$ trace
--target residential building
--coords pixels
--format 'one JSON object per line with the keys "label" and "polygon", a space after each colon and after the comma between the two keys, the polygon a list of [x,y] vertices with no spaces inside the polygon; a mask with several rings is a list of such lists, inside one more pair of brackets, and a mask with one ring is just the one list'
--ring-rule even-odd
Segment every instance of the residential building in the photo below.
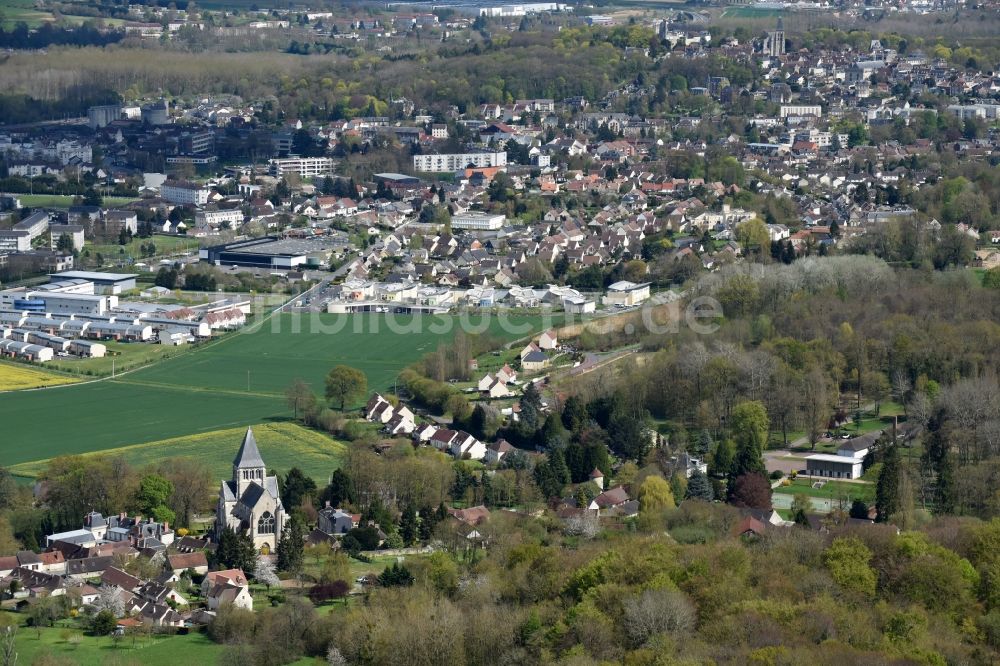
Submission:
{"label": "residential building", "polygon": [[471,166],[481,168],[507,166],[507,154],[505,150],[498,152],[487,152],[448,154],[425,154],[413,156],[413,169],[417,172],[454,172]]}

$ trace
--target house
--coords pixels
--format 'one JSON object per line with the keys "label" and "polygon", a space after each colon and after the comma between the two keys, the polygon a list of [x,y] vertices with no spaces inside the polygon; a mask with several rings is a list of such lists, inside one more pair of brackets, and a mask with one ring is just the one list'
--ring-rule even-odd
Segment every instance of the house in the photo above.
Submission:
{"label": "house", "polygon": [[178,613],[169,605],[157,603],[152,601],[147,601],[135,607],[136,618],[141,620],[145,624],[157,627],[178,627],[183,626],[184,622],[183,617]]}
{"label": "house", "polygon": [[490,398],[502,398],[510,396],[511,394],[506,385],[506,383],[502,382],[500,379],[494,378],[491,384],[486,389],[481,391],[486,396]]}
{"label": "house", "polygon": [[524,370],[533,372],[543,370],[549,366],[549,359],[547,355],[540,351],[534,351],[523,357],[521,365]]}
{"label": "house", "polygon": [[650,283],[635,283],[623,280],[614,283],[608,286],[603,302],[605,306],[620,307],[629,307],[640,304],[650,297]]}
{"label": "house", "polygon": [[188,600],[175,589],[155,581],[149,581],[141,586],[136,593],[144,599],[160,604],[168,604],[168,602],[177,605],[184,606],[188,605]]}
{"label": "house", "polygon": [[102,573],[100,577],[102,585],[108,585],[117,587],[130,592],[134,592],[139,589],[142,584],[142,580],[124,571],[115,567],[109,567]]}
{"label": "house", "polygon": [[604,473],[600,470],[596,468],[589,474],[590,481],[597,485],[597,487],[603,491],[604,487]]}
{"label": "house", "polygon": [[390,419],[386,424],[386,430],[389,434],[394,435],[410,434],[415,430],[416,425],[411,411],[405,407],[401,407],[395,411]]}
{"label": "house", "polygon": [[205,575],[208,571],[208,564],[206,556],[204,552],[198,551],[197,552],[172,554],[167,556],[167,560],[168,566],[172,572],[178,575],[190,569],[197,575]]}
{"label": "house", "polygon": [[752,516],[746,516],[738,523],[733,527],[733,535],[753,539],[755,539],[763,535],[766,530],[766,524]]}
{"label": "house", "polygon": [[622,486],[616,486],[601,493],[593,499],[588,507],[589,510],[597,511],[599,515],[603,515],[604,513],[616,508],[621,507],[630,501],[628,495]]}
{"label": "house", "polygon": [[248,586],[247,577],[241,569],[227,569],[229,570],[213,571],[208,573],[202,581],[201,587],[203,595],[207,595],[213,586],[220,585]]}
{"label": "house", "polygon": [[364,411],[366,420],[373,422],[388,423],[393,415],[393,406],[384,398],[375,392],[367,403]]}
{"label": "house", "polygon": [[490,513],[488,509],[482,505],[463,509],[448,509],[448,513],[460,522],[469,525],[478,525],[488,520]]}
{"label": "house", "polygon": [[248,585],[235,585],[228,583],[221,583],[211,587],[206,596],[207,603],[209,610],[217,610],[222,606],[226,604],[230,604],[235,607],[247,610],[253,610],[253,599],[250,593]]}
{"label": "house", "polygon": [[526,347],[522,349],[519,356],[522,361],[528,355],[535,352],[541,351],[540,347],[532,340]]}
{"label": "house", "polygon": [[496,378],[506,384],[509,384],[515,382],[517,378],[517,374],[507,363],[495,374]]}
{"label": "house", "polygon": [[430,442],[433,436],[438,430],[434,425],[426,424],[416,428],[413,433],[415,439],[420,442]]}
{"label": "house", "polygon": [[813,454],[806,457],[807,473],[812,476],[855,479],[860,478],[863,472],[863,458],[850,456],[823,454]]}
{"label": "house", "polygon": [[516,449],[511,444],[504,439],[501,439],[488,445],[485,460],[489,464],[499,464],[505,455]]}
{"label": "house", "polygon": [[481,460],[486,457],[486,446],[481,442],[471,435],[459,430],[451,441],[449,447],[451,454],[457,458],[462,459]]}
{"label": "house", "polygon": [[351,514],[346,512],[339,508],[331,508],[328,502],[326,507],[318,512],[318,529],[326,534],[337,535],[345,534],[352,529],[358,526],[361,518],[360,514]]}
{"label": "house", "polygon": [[539,348],[543,350],[550,350],[558,348],[558,338],[556,332],[552,329],[541,334],[538,341]]}
{"label": "house", "polygon": [[487,373],[483,378],[479,380],[477,387],[480,392],[484,392],[488,391],[489,387],[494,384],[496,380],[491,374]]}

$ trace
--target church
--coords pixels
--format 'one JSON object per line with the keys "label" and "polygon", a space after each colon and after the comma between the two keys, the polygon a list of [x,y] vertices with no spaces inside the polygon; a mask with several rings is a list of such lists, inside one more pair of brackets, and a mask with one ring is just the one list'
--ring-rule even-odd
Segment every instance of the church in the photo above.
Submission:
{"label": "church", "polygon": [[251,428],[248,428],[239,450],[233,462],[233,479],[222,481],[219,496],[216,519],[216,540],[220,537],[224,529],[228,526],[251,537],[255,547],[262,554],[267,555],[275,551],[287,518],[279,496],[277,476],[267,476],[265,464],[260,454]]}

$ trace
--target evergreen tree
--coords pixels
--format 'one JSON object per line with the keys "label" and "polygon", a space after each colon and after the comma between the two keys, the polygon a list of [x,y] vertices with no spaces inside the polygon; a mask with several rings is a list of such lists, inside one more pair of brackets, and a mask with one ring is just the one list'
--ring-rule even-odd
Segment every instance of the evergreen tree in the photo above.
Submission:
{"label": "evergreen tree", "polygon": [[534,382],[529,382],[520,401],[520,411],[519,422],[523,432],[530,437],[539,429],[542,424],[542,405],[541,396]]}
{"label": "evergreen tree", "polygon": [[405,546],[410,547],[416,542],[418,535],[417,515],[412,506],[408,504],[404,509],[401,516],[399,528],[399,532]]}
{"label": "evergreen tree", "polygon": [[250,574],[254,573],[257,553],[251,538],[245,532],[237,532],[228,526],[222,531],[214,558],[217,565],[221,568],[227,569],[234,568],[242,569],[245,573]]}
{"label": "evergreen tree", "polygon": [[897,444],[891,443],[886,448],[883,460],[883,467],[879,475],[876,487],[876,522],[886,522],[899,511],[900,507],[899,487],[900,483],[900,459]]}
{"label": "evergreen tree", "polygon": [[316,486],[315,482],[309,477],[304,474],[298,467],[292,467],[283,479],[279,475],[279,478],[282,482],[280,490],[280,494],[286,507],[292,511],[296,510],[302,503],[303,499],[308,497],[312,498],[315,496]]}
{"label": "evergreen tree", "polygon": [[303,560],[304,544],[304,538],[302,525],[299,519],[293,516],[283,531],[277,547],[277,564],[279,569],[292,573],[296,573],[301,570]]}
{"label": "evergreen tree", "polygon": [[420,509],[419,528],[419,537],[420,541],[425,542],[429,541],[433,535],[433,531],[438,521],[434,511],[430,506],[426,506]]}
{"label": "evergreen tree", "polygon": [[940,409],[929,419],[927,428],[929,433],[926,448],[922,456],[922,461],[925,467],[931,471],[934,476],[933,487],[934,502],[938,513],[951,513],[954,509],[953,487],[954,483],[954,470],[946,435],[944,431],[945,417],[944,411]]}
{"label": "evergreen tree", "polygon": [[688,480],[685,499],[697,499],[710,502],[714,499],[714,494],[711,482],[706,475],[696,469]]}
{"label": "evergreen tree", "polygon": [[763,459],[763,451],[766,445],[769,422],[766,410],[759,401],[740,403],[734,408],[731,419],[733,432],[736,443],[736,455],[729,473],[730,481],[740,476],[753,473],[766,474]]}
{"label": "evergreen tree", "polygon": [[707,429],[703,429],[699,434],[699,435],[693,446],[693,452],[703,459],[712,448],[714,443],[710,433]]}

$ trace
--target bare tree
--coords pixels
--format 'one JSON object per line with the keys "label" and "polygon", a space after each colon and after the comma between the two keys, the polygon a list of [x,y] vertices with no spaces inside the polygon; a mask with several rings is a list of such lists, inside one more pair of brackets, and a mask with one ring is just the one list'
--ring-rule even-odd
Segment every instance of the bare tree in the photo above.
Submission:
{"label": "bare tree", "polygon": [[17,627],[12,625],[0,628],[0,660],[2,660],[2,666],[17,666],[18,655],[15,649],[15,640]]}
{"label": "bare tree", "polygon": [[625,600],[623,607],[626,630],[633,645],[641,646],[652,636],[662,633],[685,633],[694,628],[697,616],[695,607],[682,592],[676,590],[654,589],[644,591],[641,595]]}

